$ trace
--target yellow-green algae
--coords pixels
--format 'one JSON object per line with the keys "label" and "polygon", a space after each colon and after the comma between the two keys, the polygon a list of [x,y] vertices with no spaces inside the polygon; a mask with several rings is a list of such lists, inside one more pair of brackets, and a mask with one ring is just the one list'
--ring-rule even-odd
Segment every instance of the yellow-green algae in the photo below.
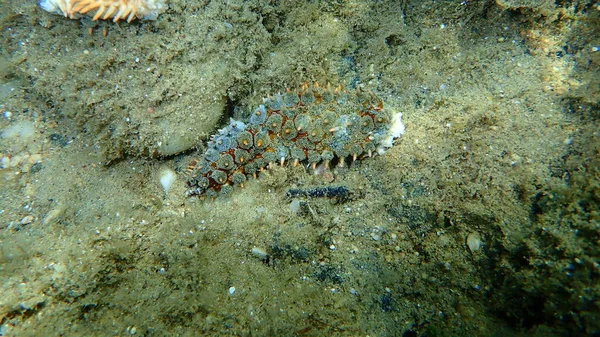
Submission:
{"label": "yellow-green algae", "polygon": [[[525,336],[578,335],[598,333],[598,209],[600,188],[598,127],[600,43],[598,6],[592,1],[338,1],[323,2],[269,1],[187,2],[174,0],[158,21],[123,24],[66,19],[43,12],[30,1],[13,1],[2,7],[0,21],[3,37],[0,59],[2,81],[15,89],[2,95],[0,130],[25,120],[37,128],[34,138],[1,138],[0,241],[0,332],[6,335],[135,335],[372,336],[408,335],[449,336],[491,336],[505,334]],[[398,144],[382,156],[316,176],[299,167],[275,168],[226,197],[213,200],[185,199],[182,178],[165,195],[157,175],[166,164],[182,174],[195,153],[171,154],[185,147],[198,146],[232,113],[241,114],[256,106],[265,95],[314,80],[340,82],[374,91],[404,115],[408,130]],[[289,188],[329,185],[346,185],[356,195],[341,205],[322,199],[299,200],[300,209],[291,209],[284,193]],[[481,238],[481,249],[471,252],[464,241],[471,232]],[[250,253],[255,246],[271,255],[267,262]],[[174,136],[182,148],[163,147]]]}

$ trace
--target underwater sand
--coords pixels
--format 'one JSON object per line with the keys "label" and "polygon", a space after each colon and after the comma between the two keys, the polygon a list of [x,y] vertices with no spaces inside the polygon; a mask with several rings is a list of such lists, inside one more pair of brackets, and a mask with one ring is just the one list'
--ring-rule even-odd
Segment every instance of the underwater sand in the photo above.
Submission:
{"label": "underwater sand", "polygon": [[[0,336],[199,336],[583,336],[600,334],[600,212],[600,6],[593,1],[292,1],[173,1],[157,20],[126,23],[68,19],[42,11],[34,2],[18,0],[0,6],[0,266]],[[268,170],[227,196],[204,200],[185,196],[186,167],[202,154],[207,138],[232,117],[243,120],[268,95],[317,81],[372,91],[384,100],[386,108],[402,112],[407,131],[387,153],[316,174],[310,169],[288,165]],[[285,197],[289,190],[334,186],[351,190],[349,198]],[[175,170],[176,180],[167,192],[159,181],[164,170]]]}

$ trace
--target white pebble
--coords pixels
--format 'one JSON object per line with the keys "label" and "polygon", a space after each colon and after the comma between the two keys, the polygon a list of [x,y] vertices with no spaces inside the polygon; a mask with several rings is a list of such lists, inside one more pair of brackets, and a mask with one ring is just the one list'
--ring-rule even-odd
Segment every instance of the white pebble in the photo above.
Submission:
{"label": "white pebble", "polygon": [[301,211],[301,204],[299,200],[295,199],[290,203],[290,206],[289,206],[292,213],[299,215]]}
{"label": "white pebble", "polygon": [[470,251],[473,253],[477,251],[481,248],[482,243],[481,238],[479,234],[475,232],[472,232],[468,234],[466,239],[466,243]]}
{"label": "white pebble", "polygon": [[166,168],[161,171],[160,176],[160,183],[164,191],[167,192],[169,191],[176,179],[176,174],[172,169]]}
{"label": "white pebble", "polygon": [[263,249],[258,247],[253,247],[255,248],[252,248],[251,252],[253,255],[261,260],[267,260],[269,256],[267,252]]}
{"label": "white pebble", "polygon": [[21,219],[20,223],[23,225],[29,224],[34,221],[34,217],[30,215],[29,216],[25,216],[25,217]]}
{"label": "white pebble", "polygon": [[235,287],[230,287],[228,291],[229,293],[229,295],[233,295],[235,293],[236,289]]}
{"label": "white pebble", "polygon": [[33,123],[29,121],[24,121],[17,123],[6,128],[0,132],[0,138],[10,139],[11,138],[17,138],[26,139],[31,137],[35,135],[35,127]]}

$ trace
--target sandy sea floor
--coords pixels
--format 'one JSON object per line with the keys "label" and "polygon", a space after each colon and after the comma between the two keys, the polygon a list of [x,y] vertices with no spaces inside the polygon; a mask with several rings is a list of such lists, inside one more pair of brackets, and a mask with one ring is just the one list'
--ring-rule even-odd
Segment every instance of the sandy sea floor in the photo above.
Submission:
{"label": "sandy sea floor", "polygon": [[[173,0],[156,21],[112,22],[83,18],[72,20],[42,11],[33,1],[15,0],[0,4],[0,319],[0,336],[326,336],[600,336],[600,4],[595,1],[500,0],[444,1],[201,1]],[[407,131],[387,153],[315,174],[312,169],[288,165],[268,170],[224,198],[186,198],[186,167],[204,151],[207,138],[232,117],[242,119],[268,95],[317,81],[375,93],[385,101],[385,109],[402,112]],[[330,187],[346,187],[351,193],[348,199],[285,197],[288,189]],[[159,180],[167,171],[177,174],[172,187],[165,192]]]}

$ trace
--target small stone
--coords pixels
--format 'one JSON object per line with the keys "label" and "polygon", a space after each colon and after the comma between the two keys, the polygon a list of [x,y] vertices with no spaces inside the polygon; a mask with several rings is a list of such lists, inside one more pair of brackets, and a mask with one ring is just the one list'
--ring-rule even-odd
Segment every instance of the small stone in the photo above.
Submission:
{"label": "small stone", "polygon": [[298,215],[301,213],[301,204],[300,200],[296,199],[293,199],[289,206],[292,213]]}
{"label": "small stone", "polygon": [[64,212],[65,208],[61,206],[58,206],[48,212],[42,221],[42,225],[48,225],[52,223],[60,217]]}
{"label": "small stone", "polygon": [[160,173],[160,183],[162,187],[162,189],[166,192],[168,192],[176,180],[177,177],[176,172],[168,168],[164,168]]}
{"label": "small stone", "polygon": [[482,244],[481,238],[479,234],[475,232],[472,232],[468,234],[466,239],[466,243],[469,249],[472,253],[474,253],[480,249]]}
{"label": "small stone", "polygon": [[25,216],[25,217],[21,219],[20,223],[23,225],[29,224],[33,222],[34,221],[34,217],[30,215],[29,216]]}
{"label": "small stone", "polygon": [[229,295],[233,295],[235,293],[236,289],[235,287],[230,287],[228,290]]}
{"label": "small stone", "polygon": [[268,253],[263,248],[255,247],[253,249],[252,247],[251,253],[256,257],[263,261],[268,259],[269,257]]}

